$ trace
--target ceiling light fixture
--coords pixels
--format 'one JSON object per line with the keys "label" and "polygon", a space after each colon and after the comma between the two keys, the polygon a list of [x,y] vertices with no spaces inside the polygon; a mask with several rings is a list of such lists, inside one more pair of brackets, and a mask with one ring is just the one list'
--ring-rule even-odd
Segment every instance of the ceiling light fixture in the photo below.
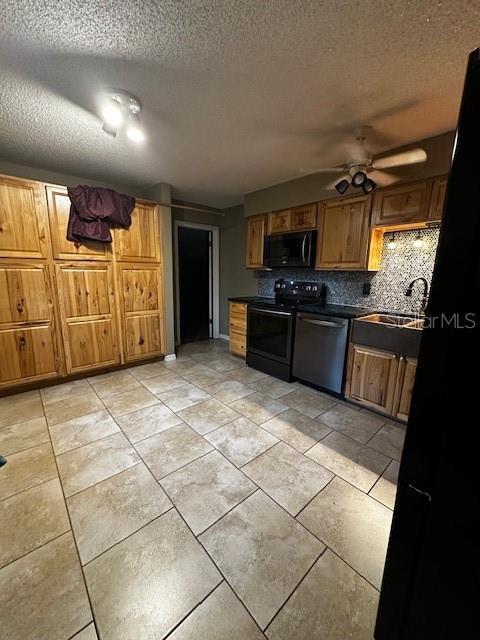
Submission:
{"label": "ceiling light fixture", "polygon": [[335,183],[335,188],[339,193],[343,195],[347,190],[350,185],[350,182],[346,179],[341,179],[336,185]]}
{"label": "ceiling light fixture", "polygon": [[365,181],[363,182],[362,187],[363,190],[365,194],[371,193],[377,186],[377,184],[372,179],[367,177]]}
{"label": "ceiling light fixture", "polygon": [[136,143],[140,143],[146,138],[140,123],[139,114],[142,108],[140,101],[132,95],[123,91],[115,91],[108,94],[105,98],[104,103],[101,109],[101,113],[103,120],[103,131],[112,137],[116,137],[119,130],[125,127],[127,137],[132,141]]}
{"label": "ceiling light fixture", "polygon": [[419,248],[423,247],[424,243],[424,241],[421,236],[419,231],[413,243],[413,245],[415,248]]}
{"label": "ceiling light fixture", "polygon": [[365,182],[367,180],[367,176],[365,172],[363,171],[358,171],[353,174],[352,179],[352,185],[357,188],[362,186]]}
{"label": "ceiling light fixture", "polygon": [[133,142],[140,143],[144,141],[145,137],[144,133],[140,125],[139,119],[137,115],[131,115],[127,126],[126,133],[127,137]]}

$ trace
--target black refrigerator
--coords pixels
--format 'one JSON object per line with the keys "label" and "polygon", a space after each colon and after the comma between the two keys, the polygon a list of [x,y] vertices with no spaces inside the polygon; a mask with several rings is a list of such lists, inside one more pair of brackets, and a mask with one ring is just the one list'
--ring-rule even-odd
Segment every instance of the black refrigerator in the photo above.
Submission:
{"label": "black refrigerator", "polygon": [[427,325],[424,329],[404,450],[401,462],[397,495],[375,630],[375,640],[468,640],[480,637],[480,337],[479,323],[480,293],[480,50],[474,50],[469,57],[449,177],[443,218],[427,314]]}

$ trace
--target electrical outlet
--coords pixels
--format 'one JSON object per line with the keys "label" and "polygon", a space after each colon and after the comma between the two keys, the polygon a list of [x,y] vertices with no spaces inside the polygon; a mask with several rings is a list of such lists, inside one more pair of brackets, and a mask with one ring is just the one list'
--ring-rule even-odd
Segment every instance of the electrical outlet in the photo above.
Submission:
{"label": "electrical outlet", "polygon": [[371,283],[367,282],[364,282],[363,285],[362,290],[362,294],[366,296],[370,295],[371,291]]}

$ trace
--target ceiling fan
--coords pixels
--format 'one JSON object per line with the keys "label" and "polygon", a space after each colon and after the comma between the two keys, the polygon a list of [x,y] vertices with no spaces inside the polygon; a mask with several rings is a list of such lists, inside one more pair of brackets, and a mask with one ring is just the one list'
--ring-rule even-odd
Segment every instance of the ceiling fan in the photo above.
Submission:
{"label": "ceiling fan", "polygon": [[351,157],[344,165],[335,167],[313,169],[311,173],[315,172],[344,174],[341,178],[337,179],[326,187],[330,189],[335,188],[342,196],[350,186],[361,188],[366,195],[379,186],[387,186],[399,180],[398,177],[383,170],[425,162],[427,158],[425,150],[421,148],[416,148],[406,151],[379,158],[374,158],[367,145],[367,138],[372,134],[372,126],[361,126],[354,130],[355,143],[348,146]]}

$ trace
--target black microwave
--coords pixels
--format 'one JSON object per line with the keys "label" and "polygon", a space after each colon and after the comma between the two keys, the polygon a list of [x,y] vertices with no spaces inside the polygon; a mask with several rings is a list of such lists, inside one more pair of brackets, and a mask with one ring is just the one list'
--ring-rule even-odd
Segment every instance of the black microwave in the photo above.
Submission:
{"label": "black microwave", "polygon": [[266,267],[273,268],[304,267],[314,267],[315,263],[316,246],[317,238],[317,230],[270,235],[265,237],[264,242],[264,263]]}

